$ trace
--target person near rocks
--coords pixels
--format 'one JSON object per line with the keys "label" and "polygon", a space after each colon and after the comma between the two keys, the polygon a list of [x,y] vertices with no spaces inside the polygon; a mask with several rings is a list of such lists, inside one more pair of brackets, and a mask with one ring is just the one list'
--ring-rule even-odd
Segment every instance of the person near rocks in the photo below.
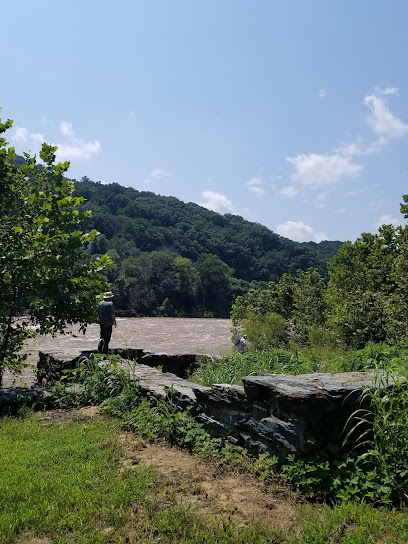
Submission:
{"label": "person near rocks", "polygon": [[113,293],[109,291],[104,294],[104,299],[100,303],[98,307],[98,313],[100,328],[100,340],[98,346],[98,352],[101,353],[108,354],[108,348],[112,333],[112,328],[114,324],[115,328],[117,325],[116,321],[115,310],[113,302]]}
{"label": "person near rocks", "polygon": [[240,353],[244,353],[247,346],[247,337],[248,336],[244,335],[238,339],[237,346],[237,351]]}

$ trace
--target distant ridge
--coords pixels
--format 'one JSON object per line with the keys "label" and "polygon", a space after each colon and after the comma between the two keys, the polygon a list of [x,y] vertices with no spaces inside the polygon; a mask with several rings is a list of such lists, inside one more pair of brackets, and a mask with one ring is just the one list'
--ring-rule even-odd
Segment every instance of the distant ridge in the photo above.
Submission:
{"label": "distant ridge", "polygon": [[88,228],[95,228],[105,236],[107,249],[115,249],[122,260],[140,252],[165,251],[174,252],[195,262],[201,254],[214,254],[235,271],[234,277],[248,281],[276,281],[285,273],[295,274],[298,269],[305,270],[310,267],[318,268],[323,275],[327,275],[326,263],[332,258],[343,243],[339,241],[330,241],[299,243],[280,236],[262,225],[248,221],[239,216],[228,214],[223,215],[209,210],[194,203],[185,203],[174,197],[168,197],[149,192],[124,187],[116,183],[106,184],[92,181],[85,177],[80,181],[75,181],[77,195],[85,196],[87,208],[92,210],[93,214],[87,225]]}

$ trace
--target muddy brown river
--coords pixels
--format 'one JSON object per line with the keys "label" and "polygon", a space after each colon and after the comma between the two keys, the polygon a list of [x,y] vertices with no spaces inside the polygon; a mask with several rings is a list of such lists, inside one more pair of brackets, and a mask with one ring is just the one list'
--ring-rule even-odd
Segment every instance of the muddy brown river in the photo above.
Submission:
{"label": "muddy brown river", "polygon": [[[231,339],[231,320],[223,319],[185,318],[117,318],[117,327],[113,331],[110,348],[136,348],[158,354],[162,353],[173,354],[207,354],[217,357],[232,352],[233,346]],[[70,334],[59,335],[54,338],[49,336],[37,338],[28,344],[26,350],[28,354],[27,362],[31,365],[19,376],[6,372],[3,377],[3,387],[32,386],[35,382],[35,370],[39,351],[47,352],[65,360],[74,358],[84,350],[91,350],[97,348],[99,336],[99,325],[93,324],[88,327],[85,335],[79,332],[79,328],[74,326],[67,329]]]}

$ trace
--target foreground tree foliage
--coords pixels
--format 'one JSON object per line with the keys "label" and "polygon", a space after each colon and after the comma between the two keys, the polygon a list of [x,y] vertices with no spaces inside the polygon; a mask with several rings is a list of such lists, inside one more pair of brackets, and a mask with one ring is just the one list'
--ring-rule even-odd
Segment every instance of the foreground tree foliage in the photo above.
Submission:
{"label": "foreground tree foliage", "polygon": [[364,347],[369,341],[396,344],[406,341],[408,329],[408,299],[407,282],[408,232],[407,227],[399,227],[395,228],[391,225],[383,225],[376,236],[365,232],[354,244],[348,242],[343,245],[330,266],[330,280],[328,286],[328,301],[330,309],[328,325],[345,344],[356,349]]}
{"label": "foreground tree foliage", "polygon": [[[36,159],[25,153],[25,161],[15,161],[16,155],[4,137],[0,137],[0,309],[0,380],[5,369],[20,370],[26,358],[20,351],[26,339],[38,333],[44,334],[62,332],[67,324],[79,323],[82,329],[94,318],[96,297],[105,287],[106,278],[100,273],[111,260],[105,255],[89,263],[89,256],[85,251],[85,246],[98,235],[96,229],[86,234],[79,230],[79,224],[91,215],[78,209],[85,199],[73,197],[74,184],[63,176],[69,167],[69,162],[55,164],[55,147],[44,144],[39,155],[45,165],[36,165]],[[0,119],[0,135],[13,125],[11,120],[2,123]]]}
{"label": "foreground tree foliage", "polygon": [[[253,328],[250,322],[267,321],[266,316],[280,314],[286,321],[286,345],[294,336],[299,343],[331,343],[355,349],[361,349],[369,342],[385,342],[391,345],[402,345],[407,343],[408,327],[408,227],[395,227],[391,225],[383,225],[376,234],[364,233],[353,243],[349,241],[344,243],[328,266],[329,278],[327,284],[317,269],[299,270],[295,276],[285,275],[276,283],[270,282],[267,289],[252,289],[245,296],[237,297],[231,316],[236,327],[244,325],[250,336]],[[408,218],[408,195],[404,195],[400,211]],[[258,339],[259,334],[252,339],[255,347],[265,347],[265,339]],[[271,341],[271,347],[279,347],[283,342]],[[270,339],[278,337],[270,331]]]}

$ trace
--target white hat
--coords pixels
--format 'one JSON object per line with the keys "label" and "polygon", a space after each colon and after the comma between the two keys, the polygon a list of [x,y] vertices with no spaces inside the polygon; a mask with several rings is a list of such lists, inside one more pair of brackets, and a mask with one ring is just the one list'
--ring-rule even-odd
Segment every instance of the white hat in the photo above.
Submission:
{"label": "white hat", "polygon": [[106,292],[105,291],[104,298],[106,299],[113,298],[114,296],[114,294],[110,291]]}

